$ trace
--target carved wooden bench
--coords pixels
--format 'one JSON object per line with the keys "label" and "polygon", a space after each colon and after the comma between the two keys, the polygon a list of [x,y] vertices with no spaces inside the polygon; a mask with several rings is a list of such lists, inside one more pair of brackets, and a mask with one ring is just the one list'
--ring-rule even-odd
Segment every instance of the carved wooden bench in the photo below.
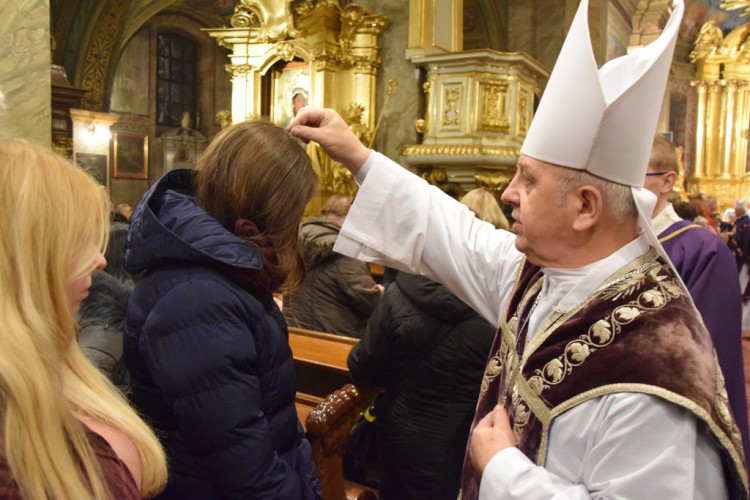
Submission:
{"label": "carved wooden bench", "polygon": [[343,480],[343,455],[351,428],[361,412],[368,406],[368,395],[363,396],[351,382],[348,372],[347,359],[349,352],[358,339],[291,327],[289,327],[289,340],[298,374],[298,390],[296,398],[297,413],[304,427],[320,472],[321,488],[324,500],[374,500],[378,497],[373,489]]}
{"label": "carved wooden bench", "polygon": [[352,426],[367,404],[354,385],[348,384],[326,397],[307,417],[307,436],[312,448],[312,452],[320,471],[321,490],[325,500],[374,500],[378,497],[372,489],[343,480],[343,456]]}

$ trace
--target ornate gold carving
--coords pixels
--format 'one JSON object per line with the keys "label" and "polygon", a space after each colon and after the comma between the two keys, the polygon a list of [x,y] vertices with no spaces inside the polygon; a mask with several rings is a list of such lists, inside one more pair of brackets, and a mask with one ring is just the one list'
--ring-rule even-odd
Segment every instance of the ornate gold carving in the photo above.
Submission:
{"label": "ornate gold carving", "polygon": [[322,50],[312,55],[312,62],[315,70],[333,69],[337,69],[341,68],[341,57],[337,54],[326,50]]}
{"label": "ornate gold carving", "polygon": [[110,0],[106,5],[96,23],[92,23],[94,28],[90,44],[84,59],[82,75],[79,80],[79,86],[88,90],[82,101],[82,108],[90,110],[104,110],[105,90],[108,86],[109,75],[108,70],[115,48],[116,38],[127,14],[130,3],[117,0]]}
{"label": "ornate gold carving", "polygon": [[345,7],[341,14],[341,20],[342,26],[339,40],[344,50],[350,50],[356,32],[363,23],[365,18],[369,13],[367,10],[360,6],[355,4],[350,4]]}
{"label": "ornate gold carving", "polygon": [[505,53],[484,50],[418,57],[413,61],[427,70],[427,77],[423,87],[426,100],[425,113],[418,129],[424,136],[421,144],[408,145],[401,150],[406,162],[421,168],[431,165],[460,168],[462,179],[467,173],[471,175],[494,166],[501,170],[515,164],[533,112],[532,105],[534,93],[539,91],[539,82],[548,72],[538,63],[522,53]]}
{"label": "ornate gold carving", "polygon": [[721,29],[715,25],[715,20],[710,20],[702,26],[698,36],[694,44],[694,48],[689,57],[691,64],[697,61],[711,56],[719,49],[724,37]]}
{"label": "ornate gold carving", "polygon": [[293,60],[295,53],[295,47],[293,42],[283,42],[275,45],[273,50],[275,54],[285,61],[289,61]]}
{"label": "ornate gold carving", "polygon": [[[697,92],[695,165],[691,177],[686,180],[690,190],[698,189],[707,194],[715,195],[722,206],[732,206],[734,199],[746,198],[749,190],[741,184],[748,174],[747,168],[748,146],[749,141],[747,124],[750,119],[750,44],[746,42],[750,33],[750,23],[737,27],[725,37],[714,22],[710,21],[702,26],[689,59],[696,65],[696,79],[691,84]],[[741,2],[724,2],[738,8],[742,7]]]}
{"label": "ornate gold carving", "polygon": [[373,132],[362,123],[362,118],[365,108],[360,104],[356,103],[352,103],[349,108],[345,116],[345,120],[351,130],[354,134],[363,144],[368,145],[371,143]]}
{"label": "ornate gold carving", "polygon": [[448,175],[445,169],[437,167],[429,169],[422,174],[422,178],[426,180],[430,184],[440,189],[447,194],[457,199],[464,195],[464,189],[459,184],[448,181]]}
{"label": "ornate gold carving", "polygon": [[496,171],[489,172],[489,171],[478,172],[474,177],[478,186],[488,189],[495,190],[504,190],[512,179],[512,174]]}
{"label": "ornate gold carving", "polygon": [[231,75],[233,79],[246,77],[250,73],[256,69],[253,66],[248,64],[226,64],[225,67],[226,71]]}
{"label": "ornate gold carving", "polygon": [[721,8],[727,10],[735,10],[744,8],[746,10],[740,16],[745,16],[750,15],[750,0],[724,0],[720,5]]}
{"label": "ornate gold carving", "polygon": [[422,144],[404,147],[401,151],[401,155],[422,156],[436,155],[447,156],[474,156],[479,155],[495,157],[516,157],[520,156],[520,149],[512,147],[469,145],[426,145]]}
{"label": "ornate gold carving", "polygon": [[427,131],[427,127],[426,122],[424,119],[417,119],[415,123],[415,129],[417,133],[423,134]]}
{"label": "ornate gold carving", "polygon": [[231,111],[227,109],[223,109],[218,112],[216,116],[217,120],[219,123],[222,129],[229,127],[232,123]]}
{"label": "ornate gold carving", "polygon": [[310,0],[302,0],[300,1],[292,2],[292,7],[291,5],[292,10],[296,15],[300,16],[304,16],[309,14],[314,8],[314,3]]}
{"label": "ornate gold carving", "polygon": [[444,110],[442,118],[442,125],[445,126],[459,125],[461,115],[459,102],[461,98],[461,87],[453,87],[451,88],[445,88],[444,99]]}
{"label": "ornate gold carving", "polygon": [[230,21],[233,28],[261,28],[261,19],[257,7],[250,5],[243,1],[236,5],[235,9]]}
{"label": "ornate gold carving", "polygon": [[526,96],[521,96],[519,99],[519,103],[517,109],[517,117],[518,129],[520,133],[526,133],[527,129],[528,100]]}
{"label": "ornate gold carving", "polygon": [[487,131],[504,132],[508,132],[509,128],[509,122],[506,116],[506,96],[508,88],[507,83],[480,82],[480,88],[483,96],[482,101],[480,129]]}
{"label": "ornate gold carving", "polygon": [[[276,62],[302,59],[308,66],[299,70],[305,73],[310,82],[308,101],[318,106],[342,110],[354,102],[361,107],[350,110],[354,113],[349,117],[351,128],[364,140],[372,138],[375,122],[374,111],[377,94],[377,76],[381,63],[379,56],[378,37],[389,24],[388,18],[374,14],[361,6],[339,0],[239,0],[232,21],[233,28],[210,30],[210,35],[218,40],[220,45],[230,46],[232,64],[225,67],[232,76],[234,88],[232,110],[235,115],[260,115],[269,97],[261,92],[270,77],[274,86],[282,73]],[[331,193],[351,194],[357,190],[353,177],[341,165],[336,165],[318,148],[312,146],[307,150],[321,174],[320,189],[306,209],[306,214],[314,214]],[[272,97],[270,113],[276,118],[280,114],[278,108],[288,103],[276,93]],[[235,121],[241,120],[243,116],[234,116]]]}

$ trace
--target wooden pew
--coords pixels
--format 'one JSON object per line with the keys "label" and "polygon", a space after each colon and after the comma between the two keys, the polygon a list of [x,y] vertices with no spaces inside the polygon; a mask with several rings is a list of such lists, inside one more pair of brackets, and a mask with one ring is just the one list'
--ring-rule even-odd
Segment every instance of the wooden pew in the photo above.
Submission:
{"label": "wooden pew", "polygon": [[292,350],[297,371],[298,392],[316,396],[323,398],[351,382],[348,371],[347,358],[352,346],[357,343],[358,339],[298,328],[289,327],[289,343]]}
{"label": "wooden pew", "polygon": [[321,485],[324,500],[377,500],[377,494],[372,489],[344,480],[342,459],[351,428],[359,415],[369,404],[371,394],[364,395],[351,383],[346,362],[349,352],[358,339],[290,327],[289,340],[298,374],[298,390],[296,398],[297,412],[311,445],[313,456],[319,468]]}

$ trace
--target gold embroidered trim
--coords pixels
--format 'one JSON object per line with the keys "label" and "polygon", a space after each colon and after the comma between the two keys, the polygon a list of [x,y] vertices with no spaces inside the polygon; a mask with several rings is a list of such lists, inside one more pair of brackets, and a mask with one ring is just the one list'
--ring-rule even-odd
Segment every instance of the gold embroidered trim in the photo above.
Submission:
{"label": "gold embroidered trim", "polygon": [[695,228],[701,228],[701,226],[695,224],[691,224],[691,225],[686,226],[662,238],[657,239],[661,243],[663,243],[677,236],[690,229]]}
{"label": "gold embroidered trim", "polygon": [[[550,335],[554,332],[556,327],[564,323],[567,319],[575,314],[590,303],[602,291],[600,286],[577,305],[565,312],[559,315],[553,315],[544,322],[538,333],[535,334],[528,343],[524,352],[521,363],[524,367],[528,359]],[[657,253],[652,247],[648,252],[641,256],[611,275],[604,282],[605,284],[614,283],[618,284],[630,274],[644,267],[655,266],[660,266],[655,260]],[[620,292],[624,291],[622,285],[617,289]],[[635,289],[636,284],[631,289]]]}
{"label": "gold embroidered trim", "polygon": [[[605,300],[609,296],[619,300],[623,289],[631,290],[640,285],[647,274],[657,282],[654,287],[644,291],[634,299],[623,305],[617,306],[607,318],[600,319],[590,326],[587,332],[566,344],[562,354],[548,361],[543,368],[534,370],[534,375],[529,378],[528,383],[533,392],[540,396],[544,390],[563,381],[576,367],[580,366],[597,350],[610,345],[621,331],[623,326],[628,324],[645,312],[658,311],[673,299],[684,294],[674,280],[668,280],[666,276],[659,274],[663,267],[656,265],[647,268],[618,284],[603,291],[602,295]],[[524,353],[523,367],[529,357]],[[552,331],[544,333],[549,335]]]}

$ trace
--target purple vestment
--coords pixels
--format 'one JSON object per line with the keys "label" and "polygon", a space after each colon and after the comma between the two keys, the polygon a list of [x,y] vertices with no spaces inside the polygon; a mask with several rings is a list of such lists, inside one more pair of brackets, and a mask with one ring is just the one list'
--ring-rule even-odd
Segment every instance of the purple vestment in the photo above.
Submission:
{"label": "purple vestment", "polygon": [[730,404],[742,437],[746,463],[749,456],[748,419],[743,358],[741,325],[742,319],[742,300],[735,261],[732,253],[722,239],[706,229],[686,221],[678,221],[659,235],[661,243],[687,287],[713,341],[724,377]]}

